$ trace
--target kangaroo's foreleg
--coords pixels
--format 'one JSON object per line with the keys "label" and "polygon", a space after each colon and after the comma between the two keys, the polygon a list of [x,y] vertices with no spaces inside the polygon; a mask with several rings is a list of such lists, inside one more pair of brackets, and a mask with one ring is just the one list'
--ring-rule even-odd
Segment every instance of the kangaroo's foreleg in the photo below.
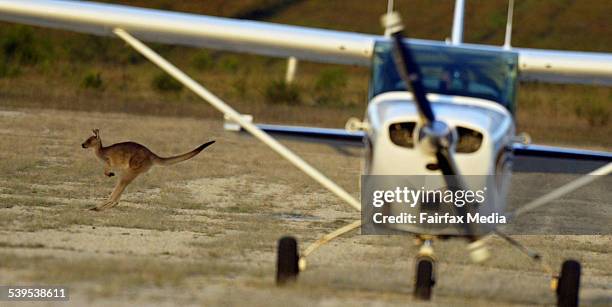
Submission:
{"label": "kangaroo's foreleg", "polygon": [[107,163],[105,163],[104,168],[104,175],[108,177],[111,177],[115,175],[112,171],[110,165]]}
{"label": "kangaroo's foreleg", "polygon": [[108,201],[102,204],[92,208],[92,210],[99,211],[116,206],[118,202],[121,195],[125,189],[140,173],[128,172],[121,176],[116,185]]}

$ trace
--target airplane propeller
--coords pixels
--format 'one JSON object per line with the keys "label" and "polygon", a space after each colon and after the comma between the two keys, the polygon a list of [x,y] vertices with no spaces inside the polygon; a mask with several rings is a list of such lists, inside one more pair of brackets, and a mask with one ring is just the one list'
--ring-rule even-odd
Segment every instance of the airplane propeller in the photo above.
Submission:
{"label": "airplane propeller", "polygon": [[[422,82],[422,75],[419,66],[415,61],[407,42],[404,39],[403,33],[404,27],[400,15],[396,12],[386,14],[382,18],[382,22],[390,36],[394,45],[393,52],[393,56],[397,71],[402,79],[411,90],[419,113],[424,122],[423,126],[419,132],[419,143],[429,152],[436,157],[438,164],[438,168],[442,171],[448,189],[452,191],[461,190],[465,186],[455,163],[453,155],[454,147],[456,140],[456,134],[453,129],[444,122],[437,119],[430,102],[427,98],[425,88]],[[474,232],[469,223],[463,223],[466,233],[469,238],[474,238]],[[461,216],[466,216],[466,210],[462,207],[453,206],[457,214]]]}

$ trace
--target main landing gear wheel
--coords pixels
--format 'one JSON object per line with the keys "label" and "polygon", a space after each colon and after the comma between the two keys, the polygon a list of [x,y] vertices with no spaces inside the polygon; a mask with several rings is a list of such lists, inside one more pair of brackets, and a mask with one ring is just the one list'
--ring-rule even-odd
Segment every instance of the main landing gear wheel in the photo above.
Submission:
{"label": "main landing gear wheel", "polygon": [[574,260],[567,260],[562,265],[561,273],[559,277],[556,290],[557,298],[557,305],[561,307],[573,307],[578,306],[579,298],[579,291],[581,270],[581,266],[579,262]]}
{"label": "main landing gear wheel", "polygon": [[416,265],[416,277],[414,293],[414,298],[421,300],[431,300],[432,288],[435,284],[434,267],[434,259],[428,256],[421,256],[417,258]]}
{"label": "main landing gear wheel", "polygon": [[276,281],[277,285],[283,285],[289,282],[294,282],[297,278],[299,271],[298,260],[299,262],[298,246],[297,241],[294,237],[286,236],[288,237],[283,237],[278,241],[277,260],[277,268]]}

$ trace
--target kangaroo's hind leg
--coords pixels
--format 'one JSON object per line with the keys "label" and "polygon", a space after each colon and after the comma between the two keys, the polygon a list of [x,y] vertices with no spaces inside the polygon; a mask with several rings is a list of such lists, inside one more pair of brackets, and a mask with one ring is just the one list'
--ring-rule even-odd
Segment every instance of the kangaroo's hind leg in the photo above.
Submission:
{"label": "kangaroo's hind leg", "polygon": [[91,209],[94,210],[99,211],[116,206],[118,202],[121,195],[125,189],[139,174],[135,172],[125,172],[118,181],[108,201]]}

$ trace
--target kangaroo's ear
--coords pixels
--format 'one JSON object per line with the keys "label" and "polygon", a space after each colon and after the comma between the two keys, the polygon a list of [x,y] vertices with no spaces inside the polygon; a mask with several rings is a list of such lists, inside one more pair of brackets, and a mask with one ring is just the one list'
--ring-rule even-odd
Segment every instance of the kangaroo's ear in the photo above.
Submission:
{"label": "kangaroo's ear", "polygon": [[99,135],[99,129],[93,129],[92,131],[97,138],[101,137]]}

